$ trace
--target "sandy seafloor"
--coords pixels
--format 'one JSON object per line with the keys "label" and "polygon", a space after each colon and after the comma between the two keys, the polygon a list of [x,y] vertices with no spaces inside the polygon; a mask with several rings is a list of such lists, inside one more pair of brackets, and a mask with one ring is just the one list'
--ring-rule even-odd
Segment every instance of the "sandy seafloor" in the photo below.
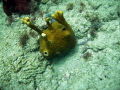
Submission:
{"label": "sandy seafloor", "polygon": [[[39,10],[34,13],[34,15],[24,15],[18,16],[17,14],[13,15],[14,21],[11,25],[6,19],[7,17],[2,9],[2,4],[0,1],[0,90],[120,90],[120,0],[60,0],[56,0],[57,4],[56,4],[50,0],[44,4],[39,4]],[[46,24],[45,19],[45,12],[54,13],[59,10],[61,10],[64,12],[64,16],[66,20],[72,27],[75,33],[77,41],[77,45],[74,49],[67,52],[61,56],[55,57],[50,60],[43,58],[38,49],[39,48],[38,39],[39,41],[38,34],[22,23],[21,19],[27,16],[31,18],[35,25],[41,27]],[[27,42],[26,46],[22,47],[20,44],[20,38],[25,32],[29,38]],[[73,8],[67,8],[68,3],[73,3]],[[29,32],[34,32],[33,37]],[[68,9],[73,9],[69,11]]]}

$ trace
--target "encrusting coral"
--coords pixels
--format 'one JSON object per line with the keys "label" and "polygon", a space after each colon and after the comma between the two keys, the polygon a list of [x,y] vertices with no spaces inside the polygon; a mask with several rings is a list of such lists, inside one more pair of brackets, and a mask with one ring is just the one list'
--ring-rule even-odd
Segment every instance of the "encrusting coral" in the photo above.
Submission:
{"label": "encrusting coral", "polygon": [[56,12],[57,13],[50,15],[56,20],[55,22],[51,24],[49,21],[49,18],[46,18],[46,22],[48,26],[48,28],[47,29],[43,31],[41,30],[36,26],[30,22],[28,17],[27,17],[21,20],[31,28],[38,32],[40,35],[40,51],[44,57],[48,58],[47,59],[51,58],[56,55],[60,55],[67,51],[68,50],[74,48],[76,44],[76,40],[75,35],[72,29],[68,23],[66,22],[64,17],[63,16],[63,12],[61,11],[60,11]]}
{"label": "encrusting coral", "polygon": [[[3,4],[3,9],[5,13],[7,16],[11,16],[13,12],[14,13],[18,13],[29,14],[30,12],[30,7],[33,5],[28,4],[33,0],[2,0]],[[41,0],[35,0],[34,1],[38,2]]]}

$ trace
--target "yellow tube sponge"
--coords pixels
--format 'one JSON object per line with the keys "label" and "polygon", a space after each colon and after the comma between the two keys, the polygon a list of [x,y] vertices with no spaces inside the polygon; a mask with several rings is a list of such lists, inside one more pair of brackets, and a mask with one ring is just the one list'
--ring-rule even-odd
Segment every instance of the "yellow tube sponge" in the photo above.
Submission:
{"label": "yellow tube sponge", "polygon": [[55,20],[64,25],[68,24],[67,23],[65,20],[65,18],[63,16],[63,11],[60,11],[56,12],[56,13],[51,15]]}
{"label": "yellow tube sponge", "polygon": [[24,17],[26,18],[22,19],[22,23],[23,22],[27,25],[32,29],[33,29],[39,33],[41,35],[43,33],[42,30],[41,30],[35,25],[30,22],[29,17]]}
{"label": "yellow tube sponge", "polygon": [[57,13],[51,15],[56,21],[54,23],[50,24],[49,19],[50,18],[46,18],[46,22],[48,26],[48,28],[42,32],[42,31],[37,28],[39,27],[34,26],[36,25],[31,24],[28,18],[23,19],[22,21],[25,23],[30,27],[35,30],[40,34],[40,53],[45,57],[48,59],[53,57],[57,55],[61,55],[68,50],[74,48],[76,44],[76,38],[74,33],[72,29],[68,23],[66,21],[63,15],[63,12],[61,11],[60,11],[56,12]]}

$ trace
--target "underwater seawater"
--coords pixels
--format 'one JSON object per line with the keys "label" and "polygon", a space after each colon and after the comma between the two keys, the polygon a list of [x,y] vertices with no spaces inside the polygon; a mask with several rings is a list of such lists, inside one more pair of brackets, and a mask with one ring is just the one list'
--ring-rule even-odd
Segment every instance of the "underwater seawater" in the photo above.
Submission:
{"label": "underwater seawater", "polygon": [[[1,0],[0,3],[0,90],[120,90],[120,0],[58,0]],[[52,31],[45,31],[46,29]]]}

